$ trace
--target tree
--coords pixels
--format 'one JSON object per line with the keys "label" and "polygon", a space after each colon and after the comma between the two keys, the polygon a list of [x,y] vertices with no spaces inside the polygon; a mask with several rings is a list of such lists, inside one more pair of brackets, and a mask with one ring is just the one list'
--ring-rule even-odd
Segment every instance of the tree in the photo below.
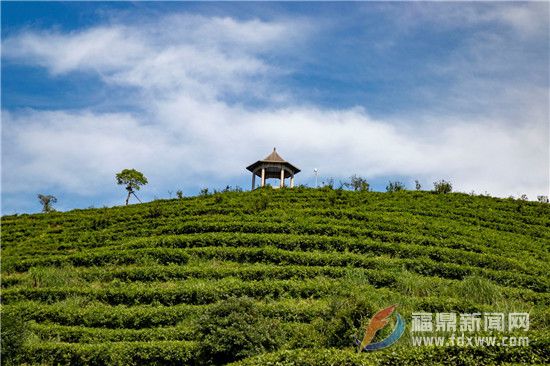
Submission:
{"label": "tree", "polygon": [[394,182],[392,182],[390,181],[388,185],[386,187],[386,191],[389,192],[397,192],[405,190],[405,187],[403,183],[398,181]]}
{"label": "tree", "polygon": [[129,199],[132,194],[139,200],[135,194],[135,191],[139,190],[141,185],[146,185],[148,182],[147,178],[140,172],[134,169],[123,169],[120,173],[116,174],[117,185],[124,185],[128,193],[125,203],[128,206]]}
{"label": "tree", "polygon": [[415,180],[415,189],[418,191],[422,190],[421,189],[421,185],[419,181],[417,180]]}
{"label": "tree", "polygon": [[42,210],[44,213],[55,212],[55,210],[52,205],[52,204],[57,202],[57,198],[55,196],[51,195],[46,195],[38,194],[38,198],[42,205],[43,205],[43,209]]}
{"label": "tree", "polygon": [[548,196],[540,195],[538,196],[537,197],[538,202],[545,203],[549,203],[549,199]]}
{"label": "tree", "polygon": [[370,186],[366,179],[358,176],[357,175],[353,175],[350,179],[351,179],[351,183],[343,183],[342,185],[344,186],[353,188],[354,191],[369,191]]}
{"label": "tree", "polygon": [[437,193],[441,193],[443,194],[452,192],[452,185],[451,183],[444,180],[439,180],[441,181],[434,182],[434,192]]}

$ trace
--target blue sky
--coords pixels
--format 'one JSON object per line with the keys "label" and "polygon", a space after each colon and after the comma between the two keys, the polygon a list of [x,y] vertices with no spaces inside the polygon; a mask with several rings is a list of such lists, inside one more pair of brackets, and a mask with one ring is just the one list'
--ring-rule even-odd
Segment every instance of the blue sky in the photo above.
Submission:
{"label": "blue sky", "polygon": [[122,204],[125,190],[115,185],[114,174],[127,167],[141,170],[151,182],[139,193],[143,199],[166,198],[180,188],[187,195],[195,195],[202,187],[219,188],[238,185],[249,190],[250,178],[245,166],[267,155],[275,145],[282,156],[303,170],[296,178],[298,184],[314,185],[313,168],[318,168],[321,182],[332,176],[337,182],[355,173],[367,177],[376,190],[383,190],[388,180],[398,179],[412,187],[416,178],[428,189],[436,179],[450,179],[458,190],[503,196],[527,194],[532,199],[549,191],[549,20],[548,3],[296,3],[66,2],[2,2],[2,214],[39,211],[37,193],[57,195],[59,210]]}

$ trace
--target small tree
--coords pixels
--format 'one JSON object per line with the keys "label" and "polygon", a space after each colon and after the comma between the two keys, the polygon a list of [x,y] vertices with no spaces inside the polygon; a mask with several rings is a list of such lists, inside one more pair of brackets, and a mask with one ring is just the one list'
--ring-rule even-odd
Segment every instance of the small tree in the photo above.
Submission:
{"label": "small tree", "polygon": [[182,199],[184,196],[183,192],[182,190],[178,190],[177,192],[176,190],[176,195],[178,199]]}
{"label": "small tree", "polygon": [[444,180],[439,180],[441,181],[434,182],[434,192],[440,194],[452,193],[452,185],[451,183]]}
{"label": "small tree", "polygon": [[140,172],[134,169],[123,169],[120,173],[116,174],[117,185],[124,185],[128,193],[125,203],[128,206],[129,199],[132,194],[137,198],[135,191],[139,190],[140,186],[144,185],[148,183],[147,178]]}
{"label": "small tree", "polygon": [[51,195],[46,195],[38,194],[38,198],[40,202],[43,206],[42,210],[44,213],[55,212],[55,210],[52,205],[57,202],[57,198],[55,196]]}
{"label": "small tree", "polygon": [[344,186],[353,188],[354,191],[369,191],[370,186],[366,179],[358,176],[357,175],[353,175],[350,179],[351,179],[351,183],[343,183]]}
{"label": "small tree", "polygon": [[394,182],[392,182],[390,181],[388,185],[386,187],[386,191],[389,192],[397,192],[405,190],[405,187],[403,183],[398,181]]}
{"label": "small tree", "polygon": [[549,199],[548,196],[542,195],[541,195],[537,196],[537,198],[538,202],[543,203],[549,203]]}
{"label": "small tree", "polygon": [[417,180],[415,180],[415,187],[416,191],[420,191],[421,189],[421,185],[419,181]]}

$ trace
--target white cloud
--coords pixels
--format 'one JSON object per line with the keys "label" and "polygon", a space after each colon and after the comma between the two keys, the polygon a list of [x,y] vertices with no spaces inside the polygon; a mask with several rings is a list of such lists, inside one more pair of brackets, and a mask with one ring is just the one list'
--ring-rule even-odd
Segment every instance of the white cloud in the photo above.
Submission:
{"label": "white cloud", "polygon": [[189,15],[172,15],[148,24],[100,26],[76,32],[66,33],[43,31],[26,31],[6,39],[3,43],[3,55],[5,59],[44,67],[57,77],[76,71],[97,72],[107,84],[136,87],[144,91],[169,95],[184,91],[199,97],[214,98],[229,94],[244,95],[260,98],[270,98],[265,82],[271,80],[283,71],[264,62],[260,54],[267,51],[272,52],[302,43],[313,26],[288,20],[269,22],[253,20],[239,22],[231,18],[193,16]]}
{"label": "white cloud", "polygon": [[[4,56],[13,61],[43,66],[58,78],[72,72],[97,72],[105,83],[135,88],[142,97],[132,102],[144,112],[138,115],[126,112],[102,113],[90,109],[59,111],[20,110],[3,112],[3,191],[8,194],[41,190],[49,186],[58,186],[69,192],[87,195],[96,195],[112,186],[114,173],[124,168],[132,167],[143,171],[157,187],[157,191],[172,189],[181,182],[186,186],[205,185],[248,174],[243,167],[269,153],[272,146],[277,146],[282,155],[306,171],[319,167],[325,176],[346,177],[356,173],[372,178],[391,176],[408,176],[428,182],[441,178],[451,179],[459,190],[485,192],[503,196],[526,193],[533,198],[548,191],[548,110],[541,106],[541,100],[548,92],[539,87],[506,90],[511,96],[533,101],[534,113],[514,123],[500,115],[493,118],[454,115],[416,116],[394,116],[391,121],[372,117],[362,108],[339,110],[296,102],[291,97],[292,93],[277,86],[277,76],[289,72],[267,61],[265,54],[294,47],[307,40],[313,24],[285,20],[268,22],[259,20],[241,21],[230,18],[212,18],[184,15],[175,15],[149,24],[101,26],[74,33],[24,32],[9,38],[3,43]],[[459,87],[451,93],[456,105],[473,101],[466,96],[478,80],[463,74]],[[267,107],[258,109],[224,101],[227,93],[247,97],[262,98],[268,102]],[[464,71],[458,62],[440,72]]]}
{"label": "white cloud", "polygon": [[8,146],[7,171],[11,172],[3,186],[8,193],[35,190],[49,184],[60,184],[71,192],[90,193],[111,185],[113,173],[127,167],[137,167],[169,189],[175,181],[185,182],[186,186],[193,185],[195,177],[211,176],[213,180],[222,181],[236,175],[247,175],[243,168],[255,159],[265,156],[272,145],[277,146],[282,155],[308,171],[317,166],[327,176],[342,177],[356,172],[372,178],[397,175],[409,176],[430,182],[438,178],[450,178],[461,191],[485,191],[502,196],[525,193],[533,197],[546,191],[547,167],[547,138],[531,126],[504,128],[496,122],[479,121],[471,123],[437,121],[445,128],[430,122],[415,131],[399,129],[381,120],[372,119],[361,109],[340,111],[317,108],[294,107],[269,111],[253,111],[220,103],[210,104],[183,96],[178,99],[158,104],[156,108],[161,112],[154,123],[145,123],[127,115],[33,111],[17,116],[6,116],[6,134],[15,138]]}
{"label": "white cloud", "polygon": [[527,38],[535,36],[545,36],[548,31],[548,18],[549,6],[548,2],[524,1],[526,2],[510,2],[505,4],[496,2],[447,2],[425,3],[420,2],[408,4],[405,11],[401,6],[391,7],[386,7],[386,10],[391,12],[399,19],[396,23],[397,26],[406,29],[417,28],[429,24],[435,24],[440,29],[462,29],[477,26],[498,25],[507,28],[519,36]]}

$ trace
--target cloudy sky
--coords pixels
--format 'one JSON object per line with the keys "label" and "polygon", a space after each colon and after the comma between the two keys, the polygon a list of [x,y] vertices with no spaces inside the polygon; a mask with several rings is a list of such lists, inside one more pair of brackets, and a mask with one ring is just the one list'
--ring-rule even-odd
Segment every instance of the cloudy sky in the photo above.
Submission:
{"label": "cloudy sky", "polygon": [[332,177],[338,182],[355,173],[368,178],[376,190],[383,190],[389,180],[401,180],[412,188],[417,178],[427,190],[437,178],[451,180],[456,190],[503,196],[527,194],[531,200],[549,191],[549,3],[173,3],[47,3],[2,2],[2,214],[40,211],[37,193],[57,195],[59,210],[123,204],[125,191],[115,184],[114,174],[125,168],[139,169],[151,182],[138,193],[142,199],[167,198],[179,189],[192,196],[204,187],[221,189],[227,185],[250,188],[250,174],[244,167],[270,153],[274,146],[284,158],[303,170],[296,177],[297,184],[315,185],[313,169],[318,168],[320,182]]}

